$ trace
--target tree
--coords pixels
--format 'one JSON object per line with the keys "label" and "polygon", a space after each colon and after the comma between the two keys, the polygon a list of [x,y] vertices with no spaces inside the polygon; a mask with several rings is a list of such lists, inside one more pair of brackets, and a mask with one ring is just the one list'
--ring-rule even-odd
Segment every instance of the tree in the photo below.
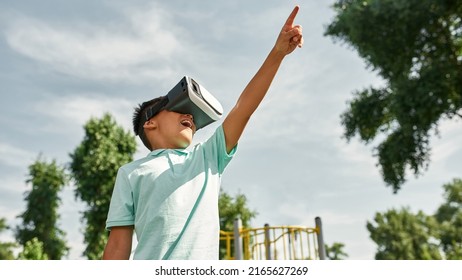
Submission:
{"label": "tree", "polygon": [[344,259],[341,257],[348,257],[348,254],[344,252],[344,246],[346,246],[342,243],[335,242],[330,246],[326,244],[325,243],[325,247],[327,258],[331,260],[340,260]]}
{"label": "tree", "polygon": [[438,209],[435,215],[435,217],[439,224],[439,238],[441,242],[441,248],[447,259],[462,259],[462,179],[454,179],[452,183],[447,184],[443,186],[445,191],[444,196],[446,201]]}
{"label": "tree", "polygon": [[133,156],[136,150],[136,142],[134,136],[116,124],[111,115],[106,113],[101,119],[91,118],[84,127],[85,135],[83,140],[70,156],[71,160],[70,168],[76,185],[76,197],[87,203],[87,208],[83,214],[83,220],[86,224],[84,236],[84,241],[87,245],[84,254],[88,259],[101,259],[107,239],[107,233],[105,227],[106,220],[113,188],[118,169],[122,165],[133,160]]}
{"label": "tree", "polygon": [[[12,260],[14,259],[13,248],[16,247],[16,244],[11,242],[0,242],[0,260]],[[6,223],[6,219],[4,218],[0,218],[0,233],[9,228]]]}
{"label": "tree", "polygon": [[35,237],[32,239],[27,241],[22,252],[18,254],[18,259],[21,260],[48,260],[48,256],[47,255],[44,251],[44,244]]}
{"label": "tree", "polygon": [[234,220],[240,217],[243,227],[249,227],[251,219],[256,217],[258,213],[249,209],[247,203],[247,197],[243,194],[237,194],[234,198],[223,190],[220,190],[219,203],[220,229],[224,231],[233,231],[234,225]]}
{"label": "tree", "polygon": [[29,177],[25,182],[32,185],[32,189],[24,194],[27,205],[27,210],[18,216],[23,220],[22,225],[17,226],[15,233],[16,240],[21,245],[26,246],[27,242],[35,238],[43,244],[43,252],[47,255],[49,259],[58,260],[68,253],[69,250],[64,239],[65,233],[57,227],[57,223],[60,216],[57,211],[59,206],[60,199],[58,195],[61,189],[66,185],[68,178],[63,167],[57,165],[55,159],[49,163],[44,160],[39,157],[33,164],[29,166]]}
{"label": "tree", "polygon": [[384,182],[396,193],[406,181],[406,173],[410,170],[417,176],[427,168],[430,160],[430,138],[433,132],[437,133],[438,123],[443,119],[461,118],[462,98],[462,1],[440,0],[339,0],[333,5],[337,15],[327,27],[325,34],[352,46],[374,71],[378,72],[385,82],[385,86],[378,88],[372,87],[355,92],[347,110],[340,116],[345,130],[344,135],[348,141],[357,134],[364,143],[369,143],[382,134],[386,137],[375,149]]}
{"label": "tree", "polygon": [[425,215],[421,210],[416,214],[412,214],[409,209],[405,208],[399,210],[392,209],[382,214],[377,212],[373,223],[367,221],[367,229],[369,230],[371,239],[378,244],[378,249],[375,258],[379,260],[422,260],[441,259],[438,245],[434,239],[436,233],[437,225],[436,221],[432,217]]}
{"label": "tree", "polygon": [[445,202],[438,209],[434,215],[427,215],[420,211],[416,214],[411,213],[407,208],[399,210],[391,210],[384,213],[376,213],[374,222],[367,222],[367,228],[370,233],[372,240],[376,242],[378,246],[378,250],[376,254],[376,259],[462,259],[462,179],[454,179],[453,182],[443,185]]}
{"label": "tree", "polygon": [[[220,229],[224,231],[232,232],[234,229],[234,223],[235,219],[240,218],[244,228],[250,227],[250,222],[252,218],[256,217],[257,212],[249,209],[247,203],[247,197],[243,194],[238,194],[234,197],[230,196],[229,194],[222,190],[221,189],[218,204],[219,208],[220,224]],[[220,241],[220,251],[219,258],[224,259],[226,252],[226,245],[224,241]]]}

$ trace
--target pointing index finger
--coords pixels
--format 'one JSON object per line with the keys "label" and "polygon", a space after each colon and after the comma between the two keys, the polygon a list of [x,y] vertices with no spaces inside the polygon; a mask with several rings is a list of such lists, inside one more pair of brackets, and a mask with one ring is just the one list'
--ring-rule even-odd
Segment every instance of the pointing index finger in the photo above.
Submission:
{"label": "pointing index finger", "polygon": [[288,26],[292,26],[295,18],[299,10],[299,6],[297,6],[299,5],[295,6],[293,10],[287,19],[285,25]]}

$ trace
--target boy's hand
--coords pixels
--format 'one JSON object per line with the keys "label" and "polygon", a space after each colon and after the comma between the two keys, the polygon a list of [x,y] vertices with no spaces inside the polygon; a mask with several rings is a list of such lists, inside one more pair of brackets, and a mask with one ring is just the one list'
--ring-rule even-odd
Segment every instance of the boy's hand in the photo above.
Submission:
{"label": "boy's hand", "polygon": [[285,23],[279,35],[275,44],[274,49],[279,53],[285,56],[285,55],[289,54],[294,51],[297,46],[301,48],[303,44],[302,27],[301,25],[293,25],[294,21],[299,9],[299,6],[296,6],[291,13]]}

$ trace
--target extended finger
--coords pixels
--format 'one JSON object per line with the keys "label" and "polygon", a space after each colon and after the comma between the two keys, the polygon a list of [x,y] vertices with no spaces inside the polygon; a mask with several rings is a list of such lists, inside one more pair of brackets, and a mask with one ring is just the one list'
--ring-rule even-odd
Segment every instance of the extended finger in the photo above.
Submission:
{"label": "extended finger", "polygon": [[297,6],[299,5],[295,6],[293,10],[287,19],[285,25],[292,26],[295,18],[299,10],[299,6]]}

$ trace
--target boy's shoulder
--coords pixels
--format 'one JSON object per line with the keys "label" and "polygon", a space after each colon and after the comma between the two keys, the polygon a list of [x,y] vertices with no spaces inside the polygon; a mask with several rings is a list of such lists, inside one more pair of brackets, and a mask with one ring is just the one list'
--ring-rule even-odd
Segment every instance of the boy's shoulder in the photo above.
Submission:
{"label": "boy's shoulder", "polygon": [[146,162],[152,159],[153,158],[149,156],[150,154],[138,159],[136,159],[121,166],[119,169],[122,170],[127,173],[130,173],[138,168]]}
{"label": "boy's shoulder", "polygon": [[182,154],[186,155],[190,153],[196,149],[197,148],[195,147],[200,145],[198,144],[190,150],[182,149],[162,149],[154,150],[150,152],[145,156],[141,158],[137,159],[136,159],[121,166],[120,169],[122,169],[126,171],[132,171],[146,164],[147,163],[162,157],[166,155],[171,153],[178,154]]}
{"label": "boy's shoulder", "polygon": [[207,149],[206,147],[214,146],[206,143],[214,142],[218,139],[222,139],[224,142],[224,133],[221,125],[215,129],[214,133],[204,140],[198,142],[191,147],[184,149],[160,149],[151,151],[142,158],[136,159],[121,166],[120,169],[127,173],[130,173],[136,170],[150,162],[156,159],[171,153],[184,156],[189,159],[196,158],[197,154],[202,154],[203,149]]}

